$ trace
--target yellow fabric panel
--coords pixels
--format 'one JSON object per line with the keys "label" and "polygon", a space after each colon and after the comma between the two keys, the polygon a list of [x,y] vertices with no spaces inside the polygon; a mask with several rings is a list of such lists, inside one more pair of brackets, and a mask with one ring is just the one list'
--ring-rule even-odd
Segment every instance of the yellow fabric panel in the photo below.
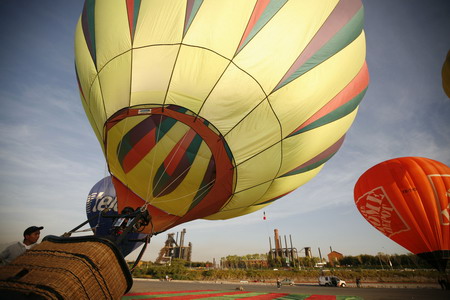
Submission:
{"label": "yellow fabric panel", "polygon": [[[338,0],[321,1],[313,0],[306,0],[302,1],[288,1],[283,7],[270,21],[242,50],[236,57],[234,61],[237,65],[251,74],[262,86],[266,92],[272,91],[279,81],[288,70],[319,29],[323,23],[335,7]],[[283,56],[278,54],[283,52]],[[282,34],[287,32],[290,34]]]}
{"label": "yellow fabric panel", "polygon": [[97,67],[100,71],[110,60],[131,48],[131,37],[128,22],[126,2],[124,1],[97,0],[95,3],[95,30],[96,34],[95,37],[96,55]]}
{"label": "yellow fabric panel", "polygon": [[[84,37],[81,25],[81,17],[78,22],[76,27],[75,38],[75,61],[81,88],[88,103],[90,102],[90,88],[92,83],[95,79],[97,75],[97,71],[92,59]],[[88,110],[85,112],[88,113]]]}
{"label": "yellow fabric panel", "polygon": [[177,55],[179,47],[178,45],[176,46],[157,46],[133,50],[132,58],[133,62],[132,75],[132,91],[131,104],[130,106],[149,103],[153,104],[157,103],[159,104],[163,103]]}
{"label": "yellow fabric panel", "polygon": [[353,112],[342,118],[333,122],[306,132],[294,136],[287,139],[283,140],[283,154],[282,167],[279,174],[283,174],[290,171],[313,158],[331,146],[343,136],[351,125],[357,113],[357,108]]}
{"label": "yellow fabric panel", "polygon": [[324,62],[283,87],[268,97],[274,110],[281,121],[283,128],[283,135],[287,136],[327,103],[345,87],[359,72],[365,60],[365,38],[363,33],[358,38],[338,53]]}
{"label": "yellow fabric panel", "polygon": [[177,59],[168,94],[166,101],[167,104],[174,104],[188,108],[193,112],[197,113],[206,98],[211,91],[229,63],[229,61],[216,54],[208,50],[194,47],[182,46]]}
{"label": "yellow fabric panel", "polygon": [[[261,198],[259,202],[264,202],[280,196],[284,194],[292,191],[296,189],[300,186],[308,182],[319,173],[322,168],[323,168],[324,164],[310,171],[291,176],[283,177],[274,180],[272,184],[265,195]],[[282,199],[278,199],[275,201],[282,200]]]}
{"label": "yellow fabric panel", "polygon": [[130,106],[134,106],[140,104],[158,104],[156,105],[162,104],[166,93],[166,91],[162,90],[153,90],[155,91],[136,92],[131,94],[131,101]]}
{"label": "yellow fabric panel", "polygon": [[260,200],[264,195],[270,187],[271,182],[265,183],[250,189],[234,194],[230,201],[220,209],[221,212],[232,212],[237,210],[244,209],[252,205]]}
{"label": "yellow fabric panel", "polygon": [[[206,101],[200,113],[200,115],[212,123],[222,134],[226,134],[243,118],[265,98],[265,95],[257,83],[252,78],[232,64],[227,69],[225,73]],[[216,107],[220,107],[219,111]]]}
{"label": "yellow fabric panel", "polygon": [[[281,163],[281,143],[279,143],[274,146],[244,162],[236,167],[237,179],[237,184],[235,190],[237,192],[247,189],[264,182],[269,181],[275,178],[280,167]],[[251,199],[252,202],[257,199]]]}
{"label": "yellow fabric panel", "polygon": [[93,83],[90,92],[90,97],[91,101],[89,103],[89,110],[91,114],[95,124],[96,130],[103,133],[103,129],[106,118],[103,100],[101,92],[101,86],[100,88],[98,76]]}
{"label": "yellow fabric panel", "polygon": [[130,77],[131,71],[131,51],[117,57],[106,65],[99,73],[100,83],[102,91],[102,95],[105,100],[106,116],[107,119],[116,112],[121,109],[129,106],[130,98],[130,89],[131,81]]}
{"label": "yellow fabric panel", "polygon": [[148,115],[141,115],[139,116],[129,117],[114,126],[108,131],[107,150],[107,156],[109,171],[122,182],[126,183],[126,176],[118,160],[117,155],[117,150],[121,141],[123,137],[129,130],[148,117]]}
{"label": "yellow fabric panel", "polygon": [[155,206],[169,213],[179,216],[186,214],[194,199],[202,182],[205,172],[208,167],[209,159],[211,157],[211,153],[206,143],[202,143],[199,150],[199,154],[204,153],[203,155],[197,155],[192,166],[188,171],[187,175],[184,179],[182,184],[175,190],[171,193],[167,195],[153,199],[150,203]]}
{"label": "yellow fabric panel", "polygon": [[248,214],[252,213],[263,208],[267,206],[268,204],[266,205],[254,206],[241,209],[237,209],[229,211],[222,211],[202,219],[211,220],[223,220],[227,219],[234,218]]}
{"label": "yellow fabric panel", "polygon": [[103,153],[106,153],[104,147],[103,139],[102,134],[103,136],[103,130],[101,131],[98,129],[93,118],[92,114],[88,113],[89,111],[89,107],[85,101],[84,101],[82,96],[80,94],[81,101],[87,117],[90,124],[97,138],[102,149]]}
{"label": "yellow fabric panel", "polygon": [[264,150],[265,148],[278,142],[281,136],[279,124],[266,100],[247,116],[231,131],[225,137],[226,140],[232,152],[237,165]]}
{"label": "yellow fabric panel", "polygon": [[[228,219],[248,214],[261,209],[273,203],[273,202],[262,205],[257,205],[257,203],[261,203],[272,199],[284,194],[292,191],[310,180],[317,175],[324,165],[321,165],[320,167],[304,173],[287,177],[279,178],[272,182],[267,183],[262,186],[235,194],[232,199],[221,211],[204,219],[213,220]],[[245,207],[246,203],[253,206]],[[248,199],[254,199],[250,204]],[[279,198],[275,201],[281,200]]]}
{"label": "yellow fabric panel", "polygon": [[238,46],[253,10],[255,2],[255,0],[237,1],[221,1],[214,0],[210,1],[204,1],[198,12],[185,37],[182,43],[208,48],[230,59],[232,58]]}
{"label": "yellow fabric panel", "polygon": [[80,86],[84,96],[84,99],[80,92],[81,101],[85,112],[88,119],[101,146],[104,153],[105,151],[103,141],[103,128],[97,126],[93,116],[91,112],[89,103],[91,98],[90,95],[91,84],[95,79],[97,75],[96,69],[91,58],[88,48],[83,35],[81,24],[81,17],[76,25],[75,36],[75,59],[76,69],[78,73]]}
{"label": "yellow fabric panel", "polygon": [[186,1],[172,0],[156,0],[152,1],[141,1],[141,3],[133,44],[135,48],[158,44],[167,44],[180,43],[182,38],[186,7]]}

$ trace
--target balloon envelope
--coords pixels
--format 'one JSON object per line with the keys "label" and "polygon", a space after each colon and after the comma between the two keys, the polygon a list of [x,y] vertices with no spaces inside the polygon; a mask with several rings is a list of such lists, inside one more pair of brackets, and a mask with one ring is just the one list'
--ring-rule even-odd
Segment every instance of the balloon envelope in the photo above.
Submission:
{"label": "balloon envelope", "polygon": [[440,270],[445,269],[450,249],[450,221],[449,217],[450,209],[449,205],[450,191],[450,168],[444,164],[434,160],[420,157],[403,157],[385,161],[367,170],[358,180],[354,189],[354,195],[356,206],[365,219],[377,229],[391,239],[412,252],[426,259]]}
{"label": "balloon envelope", "polygon": [[442,83],[443,89],[447,96],[448,97],[450,98],[450,51],[448,51],[446,58],[443,65],[441,73],[442,75]]}
{"label": "balloon envelope", "polygon": [[286,1],[249,0],[245,1],[190,0],[182,1],[133,1],[87,0],[76,29],[75,44],[76,71],[84,109],[103,149],[118,196],[119,211],[123,206],[141,207],[145,204],[152,217],[152,224],[147,227],[146,232],[159,232],[184,222],[200,218],[215,219],[229,219],[259,210],[313,178],[342,145],[345,134],[351,125],[368,84],[368,71],[365,62],[365,44],[363,7],[360,0]]}
{"label": "balloon envelope", "polygon": [[[110,236],[112,233],[114,218],[106,218],[101,215],[103,214],[109,216],[118,216],[118,210],[116,192],[110,176],[108,176],[99,181],[93,186],[88,195],[86,205],[86,211],[90,226],[93,229],[94,235],[102,237]],[[122,244],[118,245],[124,257],[143,244],[143,242],[129,241],[130,240],[142,239],[147,235],[134,232],[135,233],[128,233]]]}

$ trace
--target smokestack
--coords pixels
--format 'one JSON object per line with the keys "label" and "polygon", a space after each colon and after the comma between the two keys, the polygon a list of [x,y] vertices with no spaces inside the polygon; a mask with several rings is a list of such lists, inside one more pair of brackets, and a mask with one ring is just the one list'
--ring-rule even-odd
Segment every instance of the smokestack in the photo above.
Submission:
{"label": "smokestack", "polygon": [[281,247],[280,246],[280,242],[279,238],[278,229],[276,229],[274,230],[275,238],[275,248],[277,252],[279,251]]}
{"label": "smokestack", "polygon": [[285,247],[286,257],[288,257],[289,259],[288,247],[286,235],[284,235],[285,243]]}
{"label": "smokestack", "polygon": [[184,229],[181,231],[180,238],[180,247],[183,247],[184,245],[184,238],[186,231],[186,229]]}
{"label": "smokestack", "polygon": [[179,248],[180,246],[179,257],[177,258],[184,258],[183,248],[184,244],[184,238],[186,231],[186,229],[183,229],[180,235],[180,244]]}
{"label": "smokestack", "polygon": [[191,262],[192,252],[192,244],[190,241],[188,244],[188,252],[187,259],[190,263]]}
{"label": "smokestack", "polygon": [[307,257],[311,258],[312,256],[311,248],[309,247],[305,247],[305,257]]}
{"label": "smokestack", "polygon": [[333,252],[331,245],[330,247],[330,253]]}
{"label": "smokestack", "polygon": [[292,242],[292,238],[291,235],[289,235],[290,239],[290,249],[291,249],[290,253],[292,258],[293,265],[295,268],[295,261],[294,254],[294,250]]}
{"label": "smokestack", "polygon": [[322,257],[320,247],[318,249],[319,252],[320,262],[322,262]]}

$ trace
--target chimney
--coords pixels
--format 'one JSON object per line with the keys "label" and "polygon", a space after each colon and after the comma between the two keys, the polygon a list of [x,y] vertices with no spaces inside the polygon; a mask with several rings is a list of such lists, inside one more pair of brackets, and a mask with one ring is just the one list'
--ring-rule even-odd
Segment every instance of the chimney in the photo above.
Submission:
{"label": "chimney", "polygon": [[183,229],[180,235],[180,243],[179,248],[180,246],[179,256],[177,257],[184,259],[183,247],[184,245],[184,238],[186,231],[186,229]]}
{"label": "chimney", "polygon": [[[290,253],[293,265],[295,268],[295,261],[298,256],[296,255],[297,257],[295,257],[294,256],[294,250],[293,246],[292,239],[291,235],[289,235],[290,241]],[[296,251],[295,252],[296,254]]]}
{"label": "chimney", "polygon": [[286,235],[284,235],[285,245],[286,252],[286,256],[290,257],[288,255],[288,248],[287,239]]}
{"label": "chimney", "polygon": [[275,248],[278,254],[278,250],[279,251],[281,247],[280,246],[280,242],[279,238],[278,229],[276,229],[274,230],[275,236]]}
{"label": "chimney", "polygon": [[305,247],[305,257],[307,257],[311,258],[312,256],[311,248],[309,247]]}

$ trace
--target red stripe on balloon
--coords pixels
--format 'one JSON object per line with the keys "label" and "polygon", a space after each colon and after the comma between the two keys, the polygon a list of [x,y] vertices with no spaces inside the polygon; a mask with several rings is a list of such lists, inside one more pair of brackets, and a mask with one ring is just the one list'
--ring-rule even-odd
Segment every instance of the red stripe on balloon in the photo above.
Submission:
{"label": "red stripe on balloon", "polygon": [[167,175],[168,173],[171,177],[173,175],[177,167],[182,160],[185,155],[186,155],[186,151],[190,144],[196,136],[196,132],[191,129],[184,135],[182,139],[178,142],[164,161],[164,164]]}
{"label": "red stripe on balloon", "polygon": [[255,6],[243,36],[240,42],[238,49],[240,48],[252,30],[253,28],[260,18],[267,6],[270,2],[270,0],[258,0]]}
{"label": "red stripe on balloon", "polygon": [[136,143],[133,147],[127,154],[124,159],[122,163],[122,167],[125,173],[127,173],[133,169],[142,159],[145,155],[149,153],[152,148],[156,145],[156,127],[154,129],[147,133],[140,141]]}
{"label": "red stripe on balloon", "polygon": [[369,74],[366,62],[364,62],[363,66],[353,80],[340,92],[324,106],[300,126],[292,132],[296,132],[307,126],[317,120],[333,111],[351,100],[359,94],[368,86],[369,80]]}
{"label": "red stripe on balloon", "polygon": [[133,39],[133,35],[134,19],[134,0],[126,0],[127,12],[129,27],[130,31],[130,35],[131,39]]}

